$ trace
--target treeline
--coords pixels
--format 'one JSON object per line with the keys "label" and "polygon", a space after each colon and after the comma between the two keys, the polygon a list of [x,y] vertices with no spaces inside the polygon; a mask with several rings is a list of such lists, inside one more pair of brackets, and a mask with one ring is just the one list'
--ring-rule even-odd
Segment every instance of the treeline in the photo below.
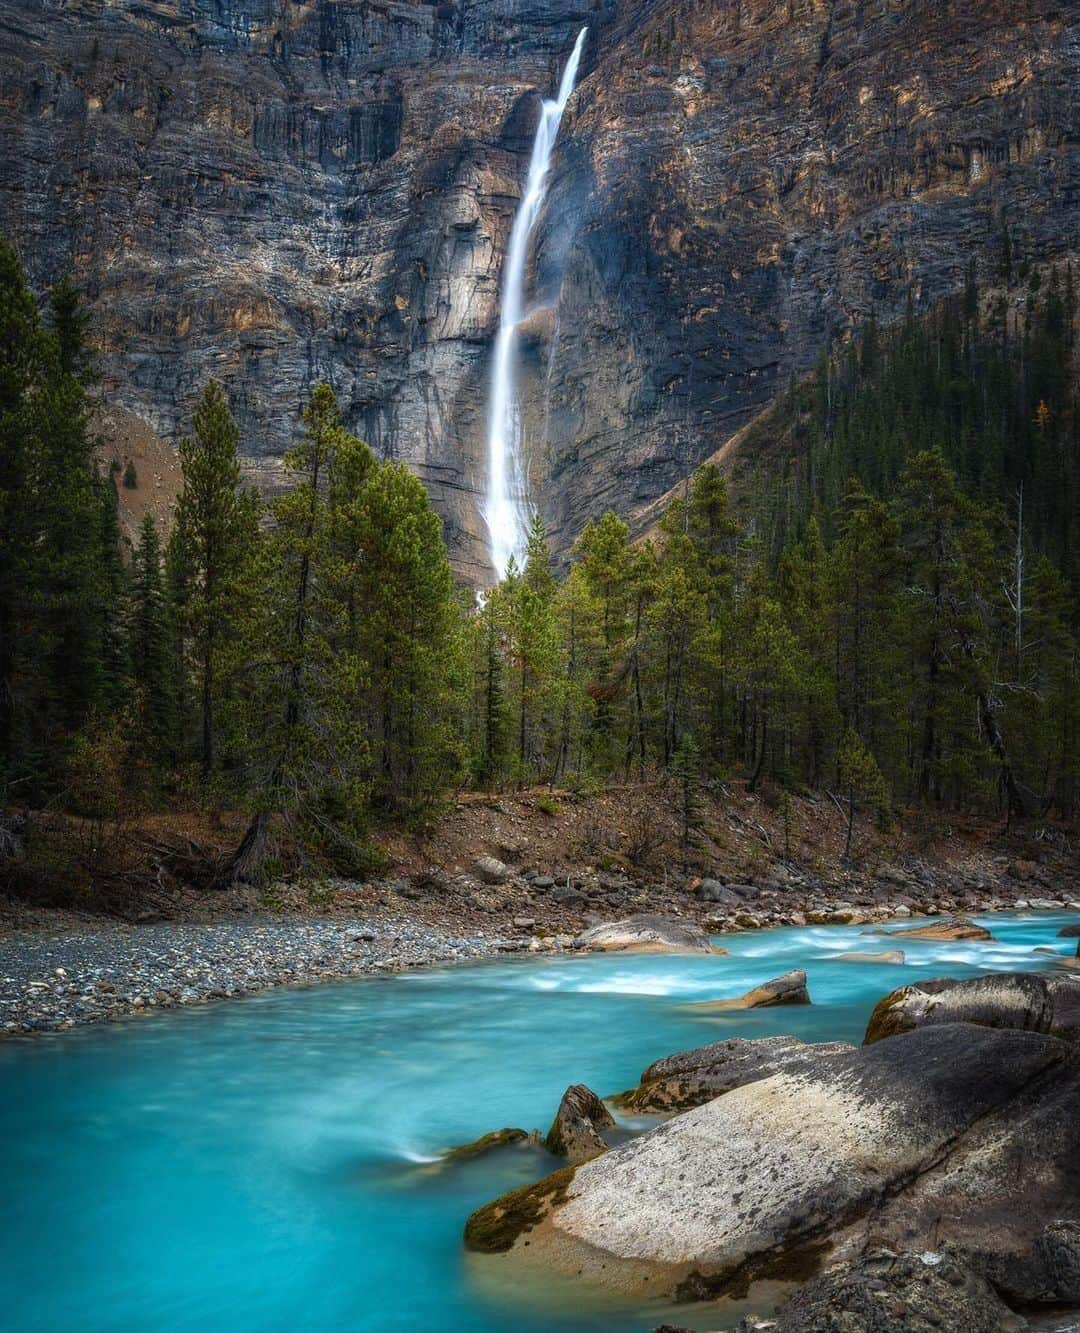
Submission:
{"label": "treeline", "polygon": [[827,546],[817,519],[772,563],[764,540],[732,512],[720,472],[706,466],[667,512],[656,541],[634,545],[624,524],[611,513],[589,524],[576,544],[574,565],[561,587],[551,580],[540,526],[535,527],[526,563],[489,596],[476,622],[474,741],[482,781],[644,772],[659,765],[686,776],[745,772],[751,780],[830,787],[875,806],[884,820],[893,802],[922,801],[1027,814],[1074,811],[1080,747],[1080,688],[1075,592],[1048,558],[1028,555],[998,510],[969,499],[938,450],[914,454],[899,477],[890,503],[851,480],[830,520],[835,539]]}
{"label": "treeline", "polygon": [[[77,293],[63,282],[40,314],[10,247],[0,246],[0,780],[3,807],[52,807],[98,818],[142,810],[187,808],[244,810],[247,828],[216,880],[259,879],[272,872],[285,842],[320,867],[355,875],[372,866],[371,822],[423,815],[449,788],[547,782],[581,786],[666,772],[677,778],[689,830],[699,785],[737,773],[784,788],[824,786],[888,819],[895,803],[914,801],[1026,814],[1074,813],[1080,746],[1076,591],[1039,537],[1033,497],[1027,524],[977,487],[974,499],[941,449],[903,449],[876,482],[849,477],[826,509],[824,481],[807,487],[802,508],[786,507],[786,529],[735,513],[718,470],[701,468],[648,542],[636,543],[613,513],[591,521],[576,543],[569,573],[556,578],[539,518],[522,564],[479,601],[454,585],[439,522],[419,481],[398,463],[383,462],[344,428],[330,387],[314,390],[285,463],[286,489],[266,503],[241,483],[238,429],[219,386],[207,385],[180,450],[184,485],[168,535],[147,516],[132,551],[120,539],[115,478],[98,470],[90,422],[94,387]],[[848,399],[858,401],[860,374],[848,369]],[[838,436],[840,396],[824,405]],[[880,341],[866,374],[888,355]]]}
{"label": "treeline", "polygon": [[938,448],[955,472],[966,495],[1004,506],[1013,521],[1023,522],[1028,550],[1049,556],[1074,584],[1080,579],[1080,404],[1078,400],[1075,281],[1071,264],[1046,269],[1015,263],[1006,244],[998,286],[981,292],[972,266],[963,291],[917,317],[910,305],[900,325],[884,331],[871,319],[840,355],[823,355],[811,382],[795,387],[770,416],[765,430],[791,441],[784,458],[764,440],[763,462],[754,492],[754,508],[769,534],[773,559],[788,541],[803,536],[811,513],[817,515],[826,539],[831,540],[846,484],[853,475],[877,495],[890,494],[909,457],[923,449]]}
{"label": "treeline", "polygon": [[208,384],[180,450],[184,483],[167,541],[147,514],[133,550],[125,552],[118,523],[116,483],[98,467],[91,428],[92,378],[77,293],[65,282],[52,293],[43,320],[10,245],[0,246],[0,796],[4,808],[52,806],[96,818],[180,805],[247,810],[248,831],[219,878],[259,878],[273,868],[275,823],[323,865],[358,873],[371,855],[365,835],[371,814],[400,813],[427,802],[464,774],[465,620],[435,515],[422,484],[400,464],[381,462],[342,426],[333,392],[320,385],[303,412],[301,439],[285,458],[286,491],[266,504],[240,481],[239,433],[220,387]]}

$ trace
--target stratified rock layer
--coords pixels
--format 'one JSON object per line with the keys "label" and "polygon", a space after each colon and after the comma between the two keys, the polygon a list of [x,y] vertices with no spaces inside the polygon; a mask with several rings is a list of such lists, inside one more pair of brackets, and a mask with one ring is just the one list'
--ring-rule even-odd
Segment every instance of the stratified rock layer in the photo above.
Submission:
{"label": "stratified rock layer", "polygon": [[628,512],[662,494],[815,358],[822,343],[876,306],[884,320],[956,288],[970,259],[996,272],[1006,225],[1016,254],[1047,258],[1080,248],[1080,13],[1044,0],[892,0],[752,0],[703,6],[683,0],[483,0],[435,5],[361,0],[69,0],[0,0],[0,216],[39,285],[72,266],[92,298],[109,396],[175,439],[208,375],[224,380],[260,479],[271,486],[302,401],[317,378],[333,380],[350,427],[419,472],[441,512],[458,571],[478,581],[487,576],[483,418],[501,264],[535,125],[538,89],[549,91],[582,23],[591,28],[578,88],[567,111],[533,264],[536,310],[521,332],[523,409],[534,487],[559,551],[605,505]]}

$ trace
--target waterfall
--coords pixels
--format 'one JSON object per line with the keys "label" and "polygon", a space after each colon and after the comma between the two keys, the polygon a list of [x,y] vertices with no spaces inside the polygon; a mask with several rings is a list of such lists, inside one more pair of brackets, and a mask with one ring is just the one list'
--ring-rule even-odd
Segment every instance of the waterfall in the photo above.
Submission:
{"label": "waterfall", "polygon": [[521,564],[531,516],[527,493],[527,475],[522,456],[521,421],[516,389],[516,347],[518,327],[524,316],[524,280],[530,242],[544,201],[549,164],[565,106],[573,89],[587,30],[583,26],[564,69],[555,99],[543,99],[530,160],[526,185],[514,219],[504,265],[499,326],[495,344],[487,423],[488,486],[484,514],[489,530],[491,558],[497,577],[503,578],[512,554]]}

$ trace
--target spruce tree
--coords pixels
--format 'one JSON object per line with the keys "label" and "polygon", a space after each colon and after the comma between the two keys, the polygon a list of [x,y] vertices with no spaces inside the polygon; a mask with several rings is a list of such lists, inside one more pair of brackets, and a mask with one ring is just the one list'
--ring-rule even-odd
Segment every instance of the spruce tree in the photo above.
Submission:
{"label": "spruce tree", "polygon": [[181,629],[193,667],[200,733],[199,753],[204,777],[213,773],[217,756],[217,708],[227,681],[227,665],[238,642],[243,613],[241,597],[245,575],[256,547],[258,508],[254,494],[242,488],[238,453],[239,431],[221,387],[211,379],[195,409],[192,435],[180,441],[183,482],[168,559]]}
{"label": "spruce tree", "polygon": [[129,632],[130,656],[140,730],[139,746],[160,769],[174,760],[176,753],[176,724],[177,684],[174,672],[173,636],[163,575],[161,545],[153,515],[147,513],[142,520],[138,543],[133,554]]}

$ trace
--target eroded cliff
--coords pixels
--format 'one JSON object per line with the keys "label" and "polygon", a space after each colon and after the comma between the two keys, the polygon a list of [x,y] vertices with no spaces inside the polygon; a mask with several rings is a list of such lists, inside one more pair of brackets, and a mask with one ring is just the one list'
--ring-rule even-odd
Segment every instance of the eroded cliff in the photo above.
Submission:
{"label": "eroded cliff", "polygon": [[1080,244],[1080,13],[1050,0],[715,0],[711,3],[568,0],[428,4],[275,0],[1,0],[0,225],[14,236],[37,283],[72,267],[92,298],[110,396],[170,437],[180,433],[207,375],[226,382],[258,475],[269,485],[312,381],[334,382],[351,426],[383,453],[405,458],[430,486],[461,574],[486,578],[483,416],[501,262],[535,123],[538,89],[548,92],[582,22],[591,28],[579,85],[567,111],[535,262],[536,309],[523,338],[524,419],[536,497],[561,548],[604,506],[627,512],[664,492],[815,358],[822,344],[875,306],[888,319],[908,298],[927,303],[956,287],[970,258],[995,265],[1006,226],[1017,252],[1053,256]]}

